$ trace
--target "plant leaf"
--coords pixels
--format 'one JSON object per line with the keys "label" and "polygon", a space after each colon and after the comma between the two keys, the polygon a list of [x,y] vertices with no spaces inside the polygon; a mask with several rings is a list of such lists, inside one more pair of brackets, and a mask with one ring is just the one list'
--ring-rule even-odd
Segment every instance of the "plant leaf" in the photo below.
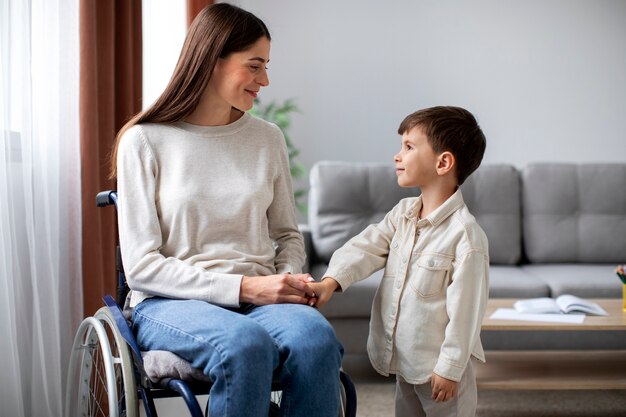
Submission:
{"label": "plant leaf", "polygon": [[[294,160],[300,153],[291,140],[288,131],[291,124],[291,117],[294,112],[301,113],[295,102],[295,99],[291,98],[287,99],[281,103],[272,101],[267,104],[263,104],[260,99],[255,98],[253,107],[248,113],[275,124],[280,128],[283,134],[288,152],[290,171],[292,179],[298,179],[306,176],[307,170],[303,164]],[[298,209],[303,215],[307,215],[307,203],[300,201],[306,197],[306,190],[299,189],[294,191],[294,198]]]}

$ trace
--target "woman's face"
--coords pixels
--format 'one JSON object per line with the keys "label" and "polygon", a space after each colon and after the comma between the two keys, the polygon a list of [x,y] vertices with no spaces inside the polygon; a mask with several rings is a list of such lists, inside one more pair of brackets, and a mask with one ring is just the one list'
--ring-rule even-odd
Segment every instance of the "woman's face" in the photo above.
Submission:
{"label": "woman's face", "polygon": [[221,100],[229,106],[245,112],[252,108],[254,99],[261,88],[269,85],[266,65],[269,61],[270,42],[266,37],[261,37],[246,51],[232,53],[225,58],[218,59],[212,76],[209,81],[209,88],[212,92],[213,99]]}

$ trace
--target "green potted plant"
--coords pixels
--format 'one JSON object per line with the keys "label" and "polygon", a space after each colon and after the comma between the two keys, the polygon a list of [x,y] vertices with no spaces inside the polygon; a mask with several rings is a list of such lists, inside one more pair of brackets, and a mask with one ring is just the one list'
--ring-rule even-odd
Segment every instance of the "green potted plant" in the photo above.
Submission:
{"label": "green potted plant", "polygon": [[[281,103],[273,101],[267,104],[261,103],[259,99],[254,99],[254,106],[250,111],[250,113],[265,120],[275,124],[280,128],[285,138],[288,154],[292,179],[296,180],[306,176],[307,170],[303,164],[295,160],[300,153],[291,140],[288,131],[291,121],[292,112],[300,112],[293,99],[288,99]],[[305,216],[307,212],[307,206],[304,198],[306,194],[306,189],[294,189],[294,197],[298,210]]]}

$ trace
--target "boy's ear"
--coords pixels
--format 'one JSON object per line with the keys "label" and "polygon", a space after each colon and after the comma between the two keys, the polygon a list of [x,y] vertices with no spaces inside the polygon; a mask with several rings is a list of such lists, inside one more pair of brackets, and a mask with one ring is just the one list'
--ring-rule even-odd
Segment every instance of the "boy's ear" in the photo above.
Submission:
{"label": "boy's ear", "polygon": [[438,175],[441,176],[446,175],[453,171],[456,165],[456,160],[453,154],[448,151],[444,151],[438,156],[437,161],[437,167],[436,167]]}

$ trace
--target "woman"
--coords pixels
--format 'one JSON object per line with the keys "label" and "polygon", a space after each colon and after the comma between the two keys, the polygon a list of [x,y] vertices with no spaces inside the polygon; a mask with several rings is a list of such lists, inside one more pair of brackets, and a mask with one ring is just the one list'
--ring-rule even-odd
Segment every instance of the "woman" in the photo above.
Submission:
{"label": "woman", "polygon": [[178,63],[167,88],[150,108],[134,117],[119,133],[112,163],[118,181],[120,246],[131,292],[130,302],[137,339],[142,350],[166,350],[176,353],[212,379],[209,415],[236,416],[268,416],[272,378],[276,375],[282,386],[281,416],[337,416],[339,401],[339,372],[342,350],[330,325],[313,306],[316,297],[308,285],[311,276],[300,273],[304,260],[303,240],[297,228],[287,153],[282,134],[276,126],[246,114],[260,89],[269,84],[266,65],[269,61],[270,36],[265,24],[251,13],[224,3],[205,7],[191,25]]}

